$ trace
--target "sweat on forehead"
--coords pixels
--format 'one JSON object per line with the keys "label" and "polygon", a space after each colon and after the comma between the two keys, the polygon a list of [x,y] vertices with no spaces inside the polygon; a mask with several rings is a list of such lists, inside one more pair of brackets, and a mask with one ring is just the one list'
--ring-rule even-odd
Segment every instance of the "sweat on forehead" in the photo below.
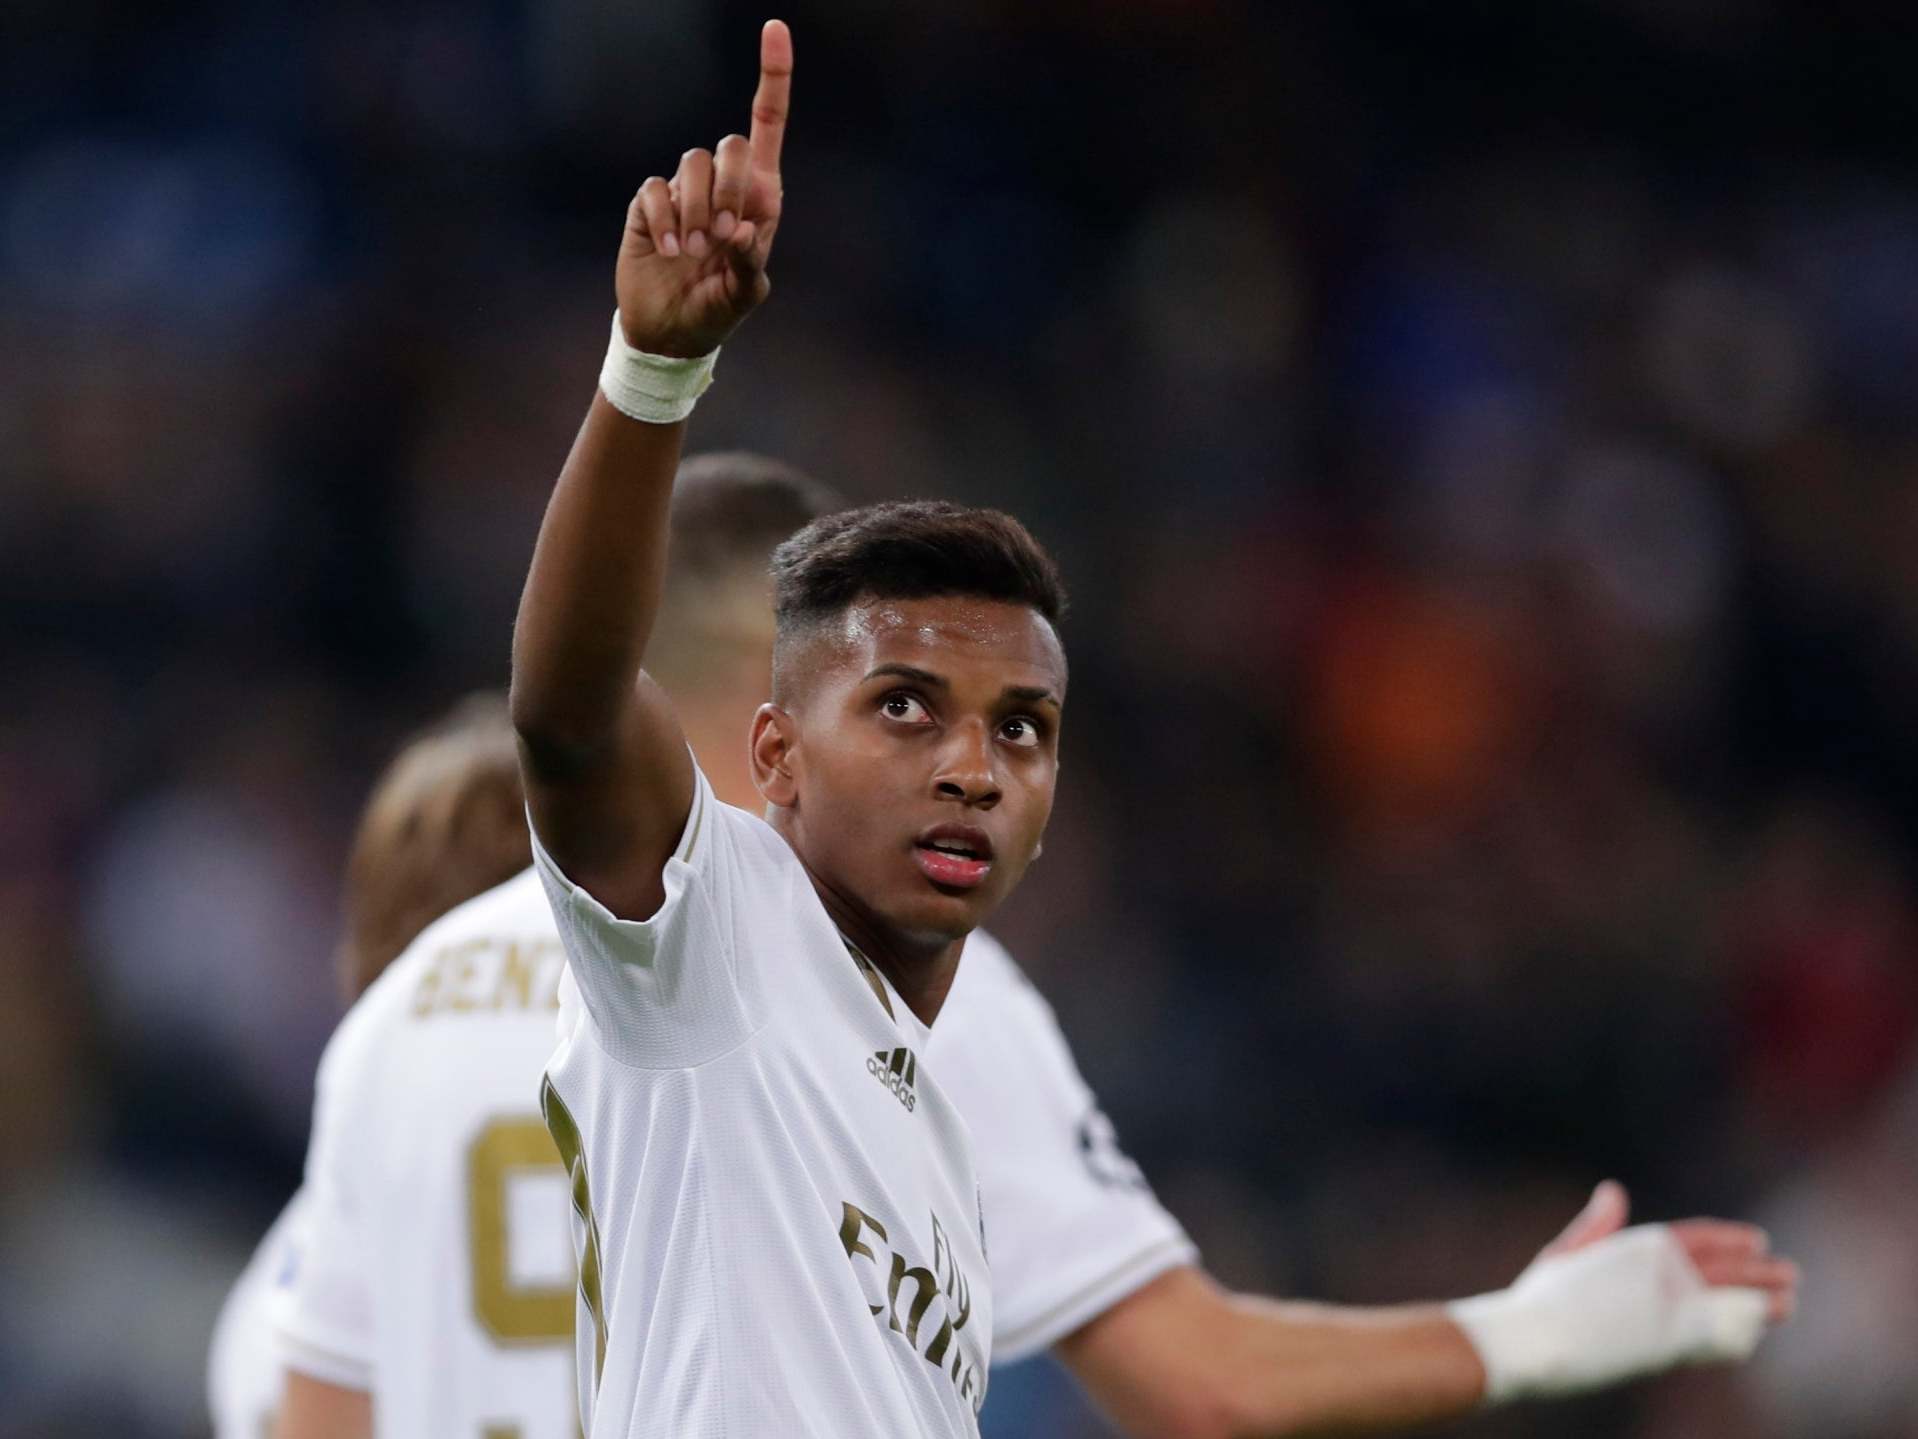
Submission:
{"label": "sweat on forehead", "polygon": [[1018,683],[1038,682],[1063,701],[1067,670],[1063,647],[1050,620],[1027,605],[967,595],[941,595],[910,598],[861,597],[836,613],[814,616],[798,623],[782,622],[775,653],[774,698],[783,705],[835,669],[854,669],[862,676],[873,664],[888,660],[919,659],[925,668],[937,671],[943,659],[970,664],[985,662],[1018,671]]}

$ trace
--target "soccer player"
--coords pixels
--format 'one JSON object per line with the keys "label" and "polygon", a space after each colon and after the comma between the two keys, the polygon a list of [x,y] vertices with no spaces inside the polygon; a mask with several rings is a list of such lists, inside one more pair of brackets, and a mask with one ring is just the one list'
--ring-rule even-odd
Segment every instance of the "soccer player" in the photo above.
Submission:
{"label": "soccer player", "polygon": [[[381,1432],[571,1434],[574,1423],[570,1259],[551,1252],[564,1220],[556,1157],[508,1165],[496,1148],[511,1127],[543,1141],[530,1100],[552,1045],[552,1008],[510,1006],[467,1025],[435,992],[449,959],[478,938],[487,952],[558,953],[551,912],[528,874],[477,900],[394,963],[399,977],[344,1026],[359,1036],[328,1061],[312,1190],[330,1198],[367,1196],[357,1218],[309,1225],[283,1296],[291,1305],[352,1294],[354,1319],[325,1331],[336,1355],[299,1341],[281,1432],[351,1438]],[[972,935],[928,1056],[974,1131],[993,1140],[976,1155],[992,1233],[996,1299],[993,1353],[1001,1361],[1052,1348],[1082,1373],[1133,1434],[1165,1433],[1167,1405],[1208,1414],[1236,1391],[1211,1350],[1183,1338],[1232,1302],[1200,1277],[1193,1248],[1117,1150],[1047,1006],[999,946]],[[741,741],[770,675],[773,624],[766,561],[775,541],[833,504],[828,495],[769,461],[728,454],[682,464],[671,517],[673,559],[651,662],[671,694],[719,795],[746,804],[754,797]],[[363,990],[426,916],[527,855],[517,771],[502,707],[463,706],[450,739],[438,729],[407,749],[375,790],[349,865],[349,929],[342,976],[349,991]],[[293,1247],[286,1230],[306,1204],[296,1199],[234,1293],[214,1344],[212,1395],[219,1439],[254,1439],[282,1396],[281,1352],[269,1339],[268,1299]],[[1264,1375],[1297,1397],[1300,1416],[1350,1414],[1368,1386],[1326,1338],[1327,1326],[1382,1318],[1300,1307],[1289,1313],[1294,1343],[1265,1355]],[[908,1101],[915,1086],[875,1055],[871,1064]],[[358,1069],[407,1074],[404,1084],[355,1081]],[[438,1027],[428,1070],[414,1052],[427,1026]],[[410,1330],[379,1317],[391,1305],[420,1317]],[[489,1198],[497,1187],[511,1197],[503,1218]],[[295,1333],[310,1334],[312,1317],[293,1313]],[[333,1095],[358,1101],[334,1117]]]}
{"label": "soccer player", "polygon": [[[487,955],[539,956],[537,991],[550,997],[557,940],[550,909],[529,872],[449,916],[395,962],[392,977],[355,1008],[326,1057],[306,1197],[289,1209],[229,1305],[215,1350],[213,1396],[223,1435],[254,1435],[253,1419],[279,1403],[282,1372],[264,1314],[273,1274],[283,1271],[281,1317],[293,1358],[281,1435],[416,1431],[423,1425],[511,1427],[523,1435],[572,1432],[571,1263],[536,1284],[499,1276],[526,1269],[542,1238],[563,1244],[565,1204],[540,1188],[542,1151],[558,1169],[531,1104],[554,1039],[551,1004],[467,1005],[445,987],[448,966],[469,971],[453,989],[482,988]],[[997,1169],[1009,1185],[1004,1210],[1032,1219],[1033,1243],[1008,1226],[1003,1241],[1032,1260],[996,1343],[1043,1349],[1053,1328],[1194,1254],[1180,1230],[1141,1186],[1106,1187],[1082,1167],[1074,1139],[1093,1106],[1048,1009],[1004,952],[980,935],[972,942],[960,1008],[978,1011],[976,1056],[991,1070],[974,1102],[996,1117],[991,1130],[1024,1152]],[[681,465],[670,520],[673,559],[648,664],[670,692],[719,797],[743,805],[755,798],[743,739],[770,677],[774,628],[767,563],[774,544],[835,504],[827,491],[774,462],[747,455],[709,455]],[[405,803],[376,799],[350,869],[355,916],[408,909],[357,943],[352,990],[362,990],[446,892],[416,904],[405,893],[469,867],[444,847],[458,836],[444,825],[410,822],[413,812],[445,813],[470,779],[459,766],[409,761],[395,766]],[[905,1104],[915,1105],[914,1072],[900,1048],[867,1060]],[[526,854],[516,770],[499,813]],[[418,863],[389,864],[395,837],[413,832]],[[305,1216],[297,1264],[285,1232],[295,1212]],[[516,1208],[502,1224],[494,1196],[510,1192]],[[1070,1227],[1071,1244],[1052,1245],[1047,1226]],[[1042,1223],[1029,1195],[1046,1198]]]}
{"label": "soccer player", "polygon": [[[443,720],[408,742],[381,775],[369,796],[350,849],[345,884],[345,935],[337,956],[340,984],[349,1001],[363,993],[426,924],[449,908],[523,870],[529,858],[514,740],[502,695],[476,695],[462,702]],[[209,1353],[209,1398],[216,1439],[256,1439],[268,1430],[282,1394],[281,1360],[266,1315],[270,1294],[292,1260],[305,1200],[297,1193],[262,1241],[222,1310]]]}
{"label": "soccer player", "polygon": [[[975,955],[966,938],[1023,875],[1050,811],[1067,674],[1056,626],[1063,597],[1052,563],[1014,520],[947,505],[884,505],[815,522],[776,554],[777,631],[772,699],[753,719],[750,755],[767,822],[720,803],[689,755],[671,706],[642,670],[665,568],[665,517],[686,416],[709,381],[716,348],[770,291],[766,268],[781,216],[779,162],[792,64],[786,27],[768,23],[750,135],[686,154],[674,179],[650,178],[631,203],[615,275],[619,309],[600,388],[554,491],[519,614],[512,690],[536,854],[579,990],[548,1072],[544,1110],[571,1177],[581,1269],[580,1388],[594,1435],[970,1435],[983,1397],[999,1265],[988,1280],[979,1183],[1016,1154],[995,1148],[994,1114],[975,1114],[977,1166],[960,1117],[965,1061],[929,1029]],[[1367,1312],[1288,1306],[1223,1294],[1179,1255],[1175,1231],[1158,1256],[1067,1307],[1059,1351],[1128,1429],[1141,1434],[1238,1435],[1401,1426],[1513,1397],[1573,1392],[1683,1362],[1741,1357],[1793,1303],[1796,1276],[1749,1227],[1709,1222],[1624,1230],[1623,1191],[1603,1185],[1586,1212],[1510,1289],[1451,1304]]]}
{"label": "soccer player", "polygon": [[[568,1248],[566,1179],[538,1111],[539,1078],[553,1046],[561,957],[550,909],[532,872],[512,733],[495,701],[483,768],[429,745],[411,747],[376,794],[350,864],[348,969],[364,994],[341,1025],[322,1062],[306,1184],[230,1301],[215,1347],[212,1387],[222,1438],[256,1439],[258,1415],[285,1397],[277,1439],[449,1433],[555,1439],[574,1434],[573,1301],[577,1274]],[[693,734],[715,737],[703,752],[724,795],[743,804],[754,794],[744,760],[744,720],[763,696],[773,636],[767,560],[775,544],[839,502],[830,492],[789,468],[755,455],[713,453],[682,465],[671,520],[675,570],[662,605],[659,662]],[[449,823],[498,789],[483,826]],[[480,888],[487,889],[405,944],[428,920]]]}

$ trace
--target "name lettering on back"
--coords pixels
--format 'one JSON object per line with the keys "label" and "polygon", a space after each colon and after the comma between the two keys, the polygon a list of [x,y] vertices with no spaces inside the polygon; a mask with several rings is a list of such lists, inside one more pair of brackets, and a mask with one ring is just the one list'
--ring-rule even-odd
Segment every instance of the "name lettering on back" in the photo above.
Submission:
{"label": "name lettering on back", "polygon": [[414,990],[411,1013],[416,1020],[451,1014],[556,1010],[565,955],[555,939],[509,940],[484,936],[448,945],[435,954]]}

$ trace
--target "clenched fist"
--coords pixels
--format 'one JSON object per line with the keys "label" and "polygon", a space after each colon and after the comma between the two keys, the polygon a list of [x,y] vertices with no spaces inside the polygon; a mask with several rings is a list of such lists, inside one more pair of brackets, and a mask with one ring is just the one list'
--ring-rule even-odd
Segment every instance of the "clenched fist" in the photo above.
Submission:
{"label": "clenched fist", "polygon": [[622,332],[629,345],[652,354],[691,358],[712,352],[771,291],[767,266],[781,211],[780,153],[788,110],[793,60],[790,32],[782,21],[770,20],[762,30],[759,83],[751,111],[750,138],[730,134],[713,150],[687,150],[670,182],[656,175],[645,181],[630,204],[616,269],[616,290]]}

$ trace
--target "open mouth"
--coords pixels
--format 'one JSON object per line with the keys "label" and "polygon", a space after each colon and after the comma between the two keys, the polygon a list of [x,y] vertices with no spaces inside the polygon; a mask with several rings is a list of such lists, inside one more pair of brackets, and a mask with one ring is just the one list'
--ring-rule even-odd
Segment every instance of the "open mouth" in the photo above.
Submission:
{"label": "open mouth", "polygon": [[976,827],[953,824],[941,824],[925,831],[914,841],[914,857],[921,871],[936,885],[953,889],[970,889],[983,882],[993,866],[993,847],[988,836]]}

